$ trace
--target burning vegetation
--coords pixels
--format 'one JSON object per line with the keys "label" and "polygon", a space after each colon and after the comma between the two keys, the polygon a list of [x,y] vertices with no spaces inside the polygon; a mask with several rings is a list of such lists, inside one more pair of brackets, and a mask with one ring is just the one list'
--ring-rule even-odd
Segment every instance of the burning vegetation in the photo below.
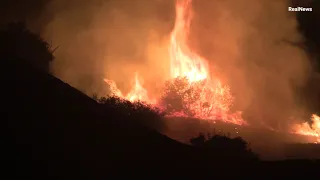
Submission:
{"label": "burning vegetation", "polygon": [[[131,102],[143,102],[166,112],[166,116],[179,116],[196,118],[214,122],[219,121],[240,125],[250,125],[243,119],[241,111],[232,112],[231,108],[233,105],[234,97],[231,92],[229,86],[223,82],[215,73],[209,71],[208,60],[200,56],[187,45],[187,41],[190,23],[193,15],[191,7],[191,0],[177,0],[176,5],[176,14],[175,25],[170,37],[170,43],[168,48],[170,64],[170,79],[167,80],[162,91],[162,94],[158,97],[150,97],[148,90],[144,88],[140,80],[141,78],[137,72],[135,76],[135,84],[129,93],[125,95],[118,89],[114,81],[106,79],[103,80],[109,85],[112,96],[117,96]],[[312,115],[312,123],[294,124],[290,125],[290,133],[294,133],[309,136],[320,137],[320,118],[316,115]]]}
{"label": "burning vegetation", "polygon": [[241,117],[241,112],[231,113],[229,112],[233,102],[233,97],[228,86],[223,84],[218,77],[210,76],[207,60],[203,58],[191,50],[187,45],[187,39],[190,22],[192,18],[191,4],[190,0],[177,1],[176,8],[176,22],[170,38],[170,43],[169,48],[171,69],[171,79],[166,82],[165,85],[162,96],[153,100],[148,97],[147,90],[143,88],[139,81],[138,73],[136,74],[134,87],[125,97],[112,81],[105,79],[105,81],[109,84],[112,94],[126,99],[132,101],[140,100],[160,107],[168,112],[171,116],[182,116],[193,117],[201,119],[214,120],[212,121],[220,120],[241,125],[246,123]]}
{"label": "burning vegetation", "polygon": [[313,114],[310,122],[305,122],[300,124],[296,124],[292,125],[293,133],[309,136],[312,136],[317,138],[317,142],[314,143],[319,143],[320,141],[320,117],[318,115],[314,114]]}

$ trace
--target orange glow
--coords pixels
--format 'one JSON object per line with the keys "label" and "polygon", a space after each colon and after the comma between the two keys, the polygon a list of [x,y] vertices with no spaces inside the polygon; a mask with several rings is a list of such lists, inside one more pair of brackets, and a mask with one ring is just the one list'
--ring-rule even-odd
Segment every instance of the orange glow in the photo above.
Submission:
{"label": "orange glow", "polygon": [[[233,99],[228,86],[224,86],[217,77],[210,77],[208,65],[208,61],[197,54],[190,49],[187,44],[187,40],[190,23],[192,19],[192,11],[191,0],[177,0],[176,7],[176,14],[175,25],[170,37],[169,52],[171,79],[182,77],[186,77],[190,86],[194,87],[200,97],[195,101],[187,101],[183,103],[188,103],[188,106],[194,117],[209,120],[220,120],[231,123],[242,125],[247,123],[241,118],[241,112],[237,112],[233,114],[228,113],[232,103]],[[124,98],[132,102],[137,101],[144,101],[150,104],[157,106],[156,101],[149,99],[147,90],[143,88],[139,81],[138,75],[136,73],[135,80],[135,84],[132,90],[125,96],[116,87],[115,83],[109,80],[105,79],[114,95]],[[180,111],[173,114],[184,115]]]}
{"label": "orange glow", "polygon": [[[197,86],[195,90],[199,91],[200,97],[198,100],[190,104],[192,110],[195,117],[202,119],[220,120],[237,124],[246,124],[241,117],[241,112],[229,115],[229,108],[231,107],[233,99],[228,86],[224,86],[217,77],[210,77],[208,65],[208,61],[191,50],[187,44],[187,40],[190,24],[192,17],[191,0],[178,0],[176,6],[176,16],[175,25],[171,35],[169,48],[171,67],[171,78],[186,77],[191,85]],[[199,86],[198,82],[205,82]]]}
{"label": "orange glow", "polygon": [[307,122],[299,124],[295,124],[292,126],[293,132],[293,133],[303,135],[316,137],[319,144],[320,140],[320,117],[318,115],[314,114],[313,114],[311,118],[311,122],[310,124]]}
{"label": "orange glow", "polygon": [[[192,94],[185,98],[183,102],[191,113],[193,118],[196,118],[213,122],[220,120],[221,121],[241,125],[249,124],[242,119],[242,112],[238,111],[234,113],[229,112],[233,102],[233,97],[230,91],[230,87],[223,84],[219,78],[209,71],[209,65],[207,60],[199,55],[190,48],[187,43],[189,28],[192,18],[192,11],[191,0],[176,0],[176,14],[175,25],[170,37],[168,47],[170,66],[170,80],[174,80],[180,78],[187,78],[187,87],[192,87],[192,90],[197,94],[196,99]],[[111,92],[115,95],[130,101],[132,102],[139,101],[143,101],[156,107],[161,107],[159,98],[150,99],[148,95],[148,90],[144,88],[137,73],[135,74],[135,82],[132,89],[127,95],[123,95],[112,80],[103,79],[109,85]],[[311,119],[312,123],[293,124],[291,133],[303,135],[311,137],[316,137],[320,143],[320,117],[314,114]],[[191,116],[179,111],[175,111],[168,116],[184,116],[189,117]]]}
{"label": "orange glow", "polygon": [[129,93],[125,96],[122,93],[117,87],[114,81],[106,79],[103,80],[108,84],[111,91],[113,95],[123,98],[132,102],[138,101],[142,101],[147,102],[151,104],[155,104],[155,101],[150,99],[149,100],[148,94],[146,89],[144,89],[139,80],[139,77],[137,72],[135,75],[135,81],[134,86]]}
{"label": "orange glow", "polygon": [[171,35],[170,42],[171,44],[169,48],[171,64],[171,78],[183,77],[187,77],[190,82],[200,81],[208,78],[208,66],[207,61],[202,58],[190,50],[187,45],[187,40],[188,32],[192,15],[192,13],[190,9],[191,5],[191,0],[178,0],[176,7],[176,17],[174,29]]}
{"label": "orange glow", "polygon": [[140,83],[139,78],[137,72],[135,76],[135,81],[134,88],[129,92],[125,98],[126,99],[132,102],[137,101],[145,101],[151,104],[153,104],[156,102],[151,101],[148,96],[147,90],[143,88],[141,84]]}

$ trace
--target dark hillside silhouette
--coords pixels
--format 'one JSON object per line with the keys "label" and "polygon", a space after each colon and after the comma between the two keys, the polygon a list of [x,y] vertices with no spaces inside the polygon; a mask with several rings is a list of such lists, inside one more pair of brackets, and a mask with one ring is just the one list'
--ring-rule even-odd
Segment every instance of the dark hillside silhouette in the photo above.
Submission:
{"label": "dark hillside silhouette", "polygon": [[0,57],[13,57],[20,58],[25,60],[33,66],[46,72],[49,72],[49,67],[50,63],[54,58],[52,52],[56,49],[51,49],[51,46],[40,37],[39,35],[35,34],[28,30],[25,24],[21,22],[13,22],[8,24],[6,28],[0,30]]}
{"label": "dark hillside silhouette", "polygon": [[[92,99],[52,76],[28,69],[26,65],[12,60],[4,65],[11,70],[15,69],[15,75],[2,81],[8,87],[5,91],[6,96],[2,102],[6,105],[4,112],[7,118],[3,119],[7,124],[10,143],[7,147],[12,147],[8,152],[15,152],[9,159],[15,159],[18,165],[18,172],[23,173],[39,173],[49,173],[47,168],[55,174],[64,173],[72,174],[75,173],[92,173],[103,172],[105,168],[132,167],[138,164],[141,168],[159,166],[169,159],[174,160],[168,166],[179,166],[174,164],[174,161],[180,165],[184,159],[179,157],[191,150],[188,146],[177,142],[137,124],[117,117],[115,112],[111,109],[107,109],[101,106]],[[36,166],[30,168],[30,162]]]}
{"label": "dark hillside silhouette", "polygon": [[[262,163],[261,166],[253,162],[249,163],[247,158],[240,158],[226,150],[232,144],[232,140],[223,137],[218,141],[210,143],[221,146],[217,149],[211,147],[194,147],[182,144],[136,123],[132,120],[118,118],[117,112],[102,106],[92,99],[66,84],[50,75],[32,69],[18,61],[12,60],[5,64],[8,70],[16,69],[17,76],[13,76],[2,81],[8,88],[2,93],[6,95],[2,103],[6,104],[4,111],[5,115],[3,120],[7,125],[7,136],[10,144],[5,145],[10,163],[14,163],[16,174],[44,178],[51,174],[56,176],[73,177],[78,176],[103,177],[108,175],[107,171],[111,169],[140,169],[144,171],[148,169],[158,170],[164,173],[168,173],[174,168],[180,172],[185,172],[184,168],[193,169],[192,172],[205,173],[209,167],[212,174],[227,176],[232,174],[225,173],[234,167],[238,175],[250,176],[250,174],[244,174],[243,168],[250,168],[255,173],[259,172],[260,167],[273,168],[267,163]],[[312,170],[315,164],[311,162],[304,162],[307,169],[297,172],[302,173]],[[286,176],[294,175],[291,170],[300,166],[291,164],[289,171],[281,170]],[[225,171],[218,171],[213,169],[228,167]],[[287,163],[283,165],[279,166],[286,167]]]}

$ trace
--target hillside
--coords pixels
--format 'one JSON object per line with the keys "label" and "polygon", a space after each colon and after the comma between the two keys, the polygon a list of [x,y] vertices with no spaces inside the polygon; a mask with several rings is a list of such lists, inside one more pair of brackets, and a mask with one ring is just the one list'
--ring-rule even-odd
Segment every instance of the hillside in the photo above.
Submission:
{"label": "hillside", "polygon": [[239,126],[237,125],[219,122],[213,123],[209,121],[208,122],[203,120],[187,118],[168,118],[164,120],[169,128],[165,129],[162,133],[172,138],[184,143],[190,143],[190,138],[195,136],[201,132],[206,134],[211,133],[226,134],[232,137],[240,136],[249,143],[253,151],[259,154],[260,159],[265,160],[281,160],[290,158],[291,159],[300,159],[304,158],[311,159],[320,159],[320,144],[306,144],[315,142],[318,138],[312,137],[271,130],[264,127],[244,126]]}
{"label": "hillside", "polygon": [[[18,172],[29,174],[31,169],[35,173],[41,173],[46,174],[48,169],[52,173],[56,174],[65,173],[72,174],[74,173],[87,175],[101,173],[108,167],[118,168],[133,167],[138,165],[142,168],[154,168],[164,163],[169,167],[180,166],[184,164],[183,160],[190,161],[190,159],[184,158],[184,154],[189,154],[190,147],[172,140],[165,136],[134,123],[118,119],[114,113],[100,107],[98,103],[55,77],[30,69],[27,65],[8,60],[2,63],[2,82],[5,86],[3,93],[6,118],[4,119],[8,126],[8,134],[10,138],[9,152],[14,152],[10,158],[16,160]],[[28,164],[33,161],[34,167]],[[170,163],[165,162],[170,160]]]}
{"label": "hillside", "polygon": [[[123,119],[119,119],[116,113],[101,106],[95,101],[58,79],[54,77],[31,68],[27,65],[13,59],[9,59],[1,61],[1,72],[2,82],[4,86],[2,95],[4,107],[3,109],[4,115],[6,143],[4,147],[7,159],[6,164],[8,174],[15,174],[19,176],[28,176],[34,179],[53,179],[85,177],[92,179],[106,177],[120,170],[126,173],[133,170],[140,172],[158,171],[162,174],[169,174],[173,170],[183,176],[197,175],[210,172],[210,176],[236,176],[243,175],[247,177],[264,171],[265,168],[273,168],[273,172],[278,173],[278,167],[291,167],[281,171],[284,175],[291,176],[309,171],[313,171],[316,163],[309,161],[270,163],[246,162],[237,160],[222,147],[220,154],[213,154],[211,150],[198,148],[180,143],[134,122]],[[301,164],[309,169],[294,172],[293,169],[301,169]],[[231,169],[233,173],[229,174]]]}

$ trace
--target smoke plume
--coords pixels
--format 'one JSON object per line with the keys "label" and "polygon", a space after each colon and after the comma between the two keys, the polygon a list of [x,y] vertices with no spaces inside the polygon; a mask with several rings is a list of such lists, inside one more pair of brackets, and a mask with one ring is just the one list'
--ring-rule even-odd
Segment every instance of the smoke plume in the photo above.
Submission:
{"label": "smoke plume", "polygon": [[98,0],[87,1],[83,0],[71,0],[67,2],[62,0],[53,0],[47,7],[46,11],[54,19],[47,25],[44,35],[47,40],[52,41],[53,46],[60,46],[55,54],[56,60],[53,66],[53,70],[57,76],[73,86],[87,93],[102,93],[106,92],[106,85],[103,80],[104,77],[115,81],[121,90],[125,92],[131,88],[135,73],[139,73],[146,85],[151,81],[155,83],[165,79],[164,75],[168,69],[168,61],[165,59],[167,51],[165,45],[167,36],[172,28],[174,21],[174,1],[138,0],[136,1],[124,0],[119,1],[113,0],[102,1]]}
{"label": "smoke plume", "polygon": [[275,127],[286,124],[286,119],[294,114],[298,109],[296,102],[297,93],[296,89],[303,86],[309,74],[310,67],[307,54],[299,47],[294,44],[302,44],[304,40],[298,30],[298,24],[295,13],[287,11],[291,1],[283,0],[274,1],[266,0],[253,0],[235,1],[229,0],[221,1],[199,0],[194,2],[195,15],[192,27],[193,29],[193,39],[189,42],[204,56],[210,60],[212,71],[218,75],[223,77],[224,81],[229,84],[236,96],[236,100],[235,107],[244,111],[245,119],[253,123],[260,123]]}

